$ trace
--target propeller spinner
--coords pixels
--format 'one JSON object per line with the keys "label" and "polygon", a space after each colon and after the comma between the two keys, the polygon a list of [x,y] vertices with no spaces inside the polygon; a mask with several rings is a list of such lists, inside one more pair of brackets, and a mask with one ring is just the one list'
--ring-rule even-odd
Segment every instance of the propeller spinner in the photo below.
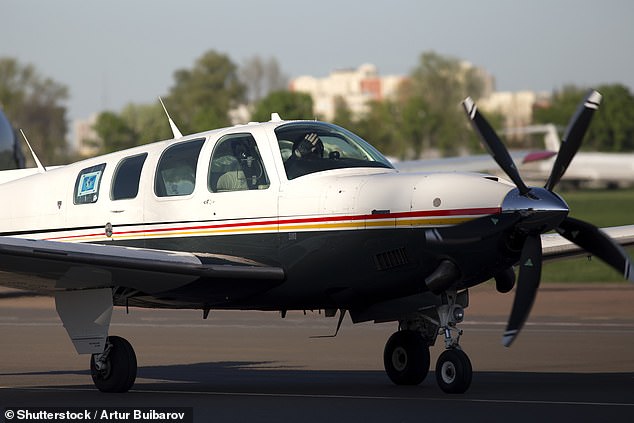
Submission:
{"label": "propeller spinner", "polygon": [[553,190],[561,179],[579,149],[594,112],[600,104],[601,94],[596,91],[591,91],[580,105],[571,119],[547,182],[544,188],[528,187],[523,181],[508,151],[488,122],[479,112],[472,99],[468,98],[463,101],[464,108],[474,128],[497,163],[518,188],[509,194],[508,203],[502,207],[504,211],[518,212],[523,216],[515,223],[515,230],[525,236],[519,263],[519,276],[513,306],[503,338],[503,345],[510,346],[522,328],[531,310],[540,283],[542,259],[541,234],[554,229],[563,236],[589,253],[598,257],[623,274],[626,279],[634,282],[634,271],[631,260],[623,249],[608,236],[594,225],[567,216],[568,208],[565,203]]}

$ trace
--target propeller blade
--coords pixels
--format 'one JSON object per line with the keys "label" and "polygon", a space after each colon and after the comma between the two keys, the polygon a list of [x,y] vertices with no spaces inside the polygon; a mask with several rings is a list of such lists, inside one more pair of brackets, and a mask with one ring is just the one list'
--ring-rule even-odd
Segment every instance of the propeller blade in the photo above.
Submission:
{"label": "propeller blade", "polygon": [[472,125],[483,141],[489,153],[500,167],[509,177],[517,187],[521,195],[527,194],[530,190],[522,180],[517,168],[508,151],[493,129],[483,116],[479,112],[474,102],[471,97],[467,97],[462,103],[465,110],[472,123]]}
{"label": "propeller blade", "polygon": [[565,173],[574,156],[575,156],[581,145],[584,136],[591,121],[594,111],[598,109],[602,97],[600,93],[593,90],[584,99],[571,119],[563,138],[562,143],[549,177],[546,183],[545,188],[552,191]]}
{"label": "propeller blade", "polygon": [[564,237],[600,259],[622,274],[626,280],[634,282],[634,267],[630,258],[623,248],[597,227],[589,223],[569,217],[568,217],[557,227],[557,232]]}
{"label": "propeller blade", "polygon": [[529,314],[535,299],[541,276],[542,257],[541,242],[541,236],[538,234],[528,236],[523,247],[520,260],[519,274],[514,302],[511,313],[502,342],[504,346],[509,347],[516,337],[523,326]]}
{"label": "propeller blade", "polygon": [[519,213],[514,212],[512,213],[506,213],[490,215],[478,218],[462,223],[456,225],[432,229],[426,231],[426,238],[428,243],[447,244],[462,244],[480,241],[487,238],[509,229],[519,221],[521,217]]}

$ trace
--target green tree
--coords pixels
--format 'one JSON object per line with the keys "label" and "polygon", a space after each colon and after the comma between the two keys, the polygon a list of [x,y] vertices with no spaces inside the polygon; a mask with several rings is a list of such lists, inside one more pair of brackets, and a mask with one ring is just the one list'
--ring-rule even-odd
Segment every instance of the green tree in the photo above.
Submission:
{"label": "green tree", "polygon": [[[595,114],[591,125],[584,139],[582,148],[586,150],[612,151],[616,152],[625,151],[634,151],[634,96],[625,86],[617,84],[599,86],[598,90],[603,96],[601,106]],[[553,93],[551,104],[544,108],[539,108],[534,111],[534,120],[538,123],[553,123],[562,127],[566,127],[578,106],[589,90],[572,85],[568,85]]]}
{"label": "green tree", "polygon": [[0,58],[0,103],[7,117],[16,128],[23,128],[39,158],[46,165],[59,164],[65,161],[67,152],[65,137],[67,131],[66,114],[66,108],[62,103],[68,99],[68,88],[52,79],[41,76],[33,66],[20,64],[15,58]]}
{"label": "green tree", "polygon": [[400,88],[400,100],[406,112],[406,136],[414,137],[411,141],[415,153],[419,154],[422,148],[436,148],[447,154],[455,154],[466,148],[472,148],[477,144],[459,103],[468,95],[477,100],[484,92],[485,82],[483,75],[478,69],[457,59],[432,52],[426,52],[421,55],[418,66],[411,72],[409,81]]}
{"label": "green tree", "polygon": [[401,111],[398,103],[393,101],[385,100],[383,101],[372,101],[368,103],[368,111],[349,128],[366,140],[383,153],[387,155],[404,156],[407,146],[400,131],[401,127]]}
{"label": "green tree", "polygon": [[252,114],[252,120],[257,121],[267,121],[271,118],[271,113],[278,113],[284,120],[309,119],[313,118],[313,104],[311,96],[305,93],[293,92],[283,90],[273,92],[259,101],[256,105],[254,112]]}
{"label": "green tree", "polygon": [[102,140],[101,153],[108,153],[135,146],[138,138],[136,133],[120,115],[112,112],[104,112],[99,115],[95,124],[94,129]]}
{"label": "green tree", "polygon": [[170,107],[170,112],[183,133],[192,133],[229,125],[231,123],[228,114],[229,110],[244,101],[246,89],[243,83],[239,80],[237,67],[227,55],[221,54],[212,50],[205,53],[196,61],[192,69],[179,69],[174,74],[175,83],[171,88],[168,100]]}
{"label": "green tree", "polygon": [[350,129],[354,126],[355,122],[354,117],[345,99],[340,96],[336,96],[334,102],[335,110],[333,119],[333,123],[334,123],[345,128]]}
{"label": "green tree", "polygon": [[[120,116],[126,123],[128,127],[134,131],[136,138],[133,145],[130,146],[140,145],[160,140],[169,139],[173,137],[167,117],[163,109],[158,100],[150,104],[128,104],[122,111]],[[175,123],[179,126],[179,122]]]}

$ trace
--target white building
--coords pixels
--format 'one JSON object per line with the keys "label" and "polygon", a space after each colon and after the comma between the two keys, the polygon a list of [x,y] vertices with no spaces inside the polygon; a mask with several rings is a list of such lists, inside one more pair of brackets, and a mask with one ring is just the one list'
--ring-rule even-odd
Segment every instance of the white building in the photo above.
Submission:
{"label": "white building", "polygon": [[344,99],[352,113],[357,116],[364,113],[367,109],[368,101],[385,99],[395,95],[400,84],[405,78],[401,76],[379,76],[376,66],[369,64],[364,64],[355,69],[335,71],[325,78],[316,78],[312,76],[301,76],[292,80],[290,84],[290,91],[309,93],[312,97],[315,117],[326,120],[332,120],[335,114],[335,106],[337,97]]}
{"label": "white building", "polygon": [[507,91],[503,92],[492,92],[489,96],[478,101],[478,105],[482,110],[501,114],[504,118],[504,128],[520,128],[533,124],[533,110],[535,105],[548,100],[550,97],[550,93],[538,93],[531,91],[526,91],[510,92]]}
{"label": "white building", "polygon": [[80,157],[91,157],[98,154],[101,141],[93,128],[97,120],[98,114],[94,113],[88,119],[76,119],[73,123],[73,138],[71,147]]}

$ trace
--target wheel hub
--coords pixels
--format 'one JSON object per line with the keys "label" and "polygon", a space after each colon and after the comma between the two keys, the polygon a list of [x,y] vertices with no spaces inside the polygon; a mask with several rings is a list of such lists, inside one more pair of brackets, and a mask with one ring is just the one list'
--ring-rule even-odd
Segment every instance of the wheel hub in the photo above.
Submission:
{"label": "wheel hub", "polygon": [[408,359],[407,357],[407,353],[403,347],[398,347],[394,349],[392,356],[392,362],[394,369],[400,372],[405,370],[407,366]]}
{"label": "wheel hub", "polygon": [[450,384],[455,380],[456,376],[456,369],[453,363],[449,361],[447,361],[442,364],[441,370],[441,374],[442,378],[445,383]]}

